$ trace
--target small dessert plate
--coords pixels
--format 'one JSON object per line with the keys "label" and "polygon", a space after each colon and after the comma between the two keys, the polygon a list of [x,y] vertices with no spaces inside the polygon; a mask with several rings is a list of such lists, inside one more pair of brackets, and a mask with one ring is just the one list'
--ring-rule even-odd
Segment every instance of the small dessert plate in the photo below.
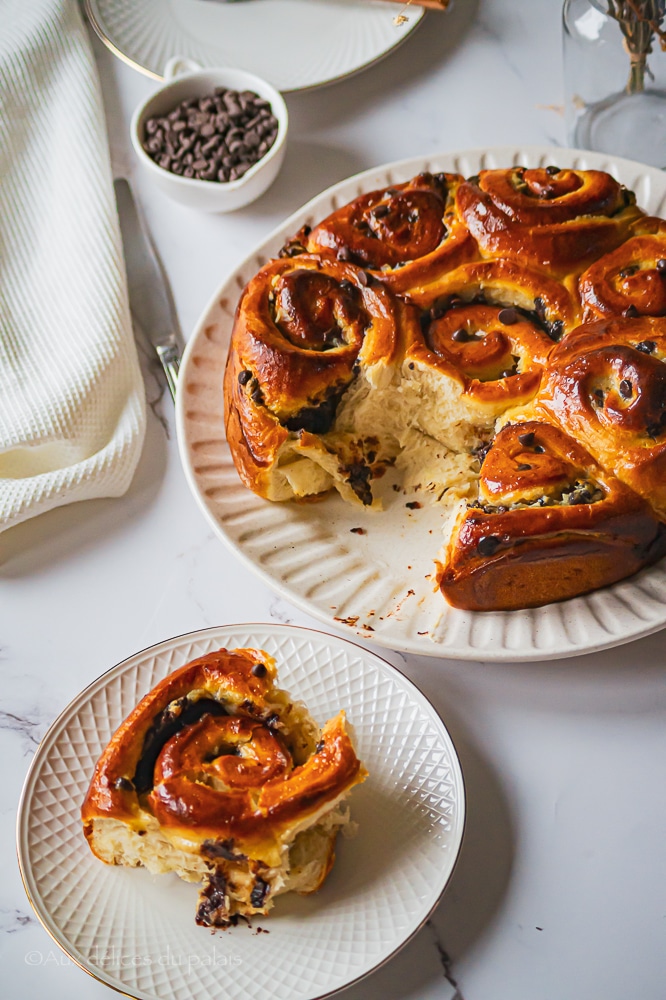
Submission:
{"label": "small dessert plate", "polygon": [[[173,638],[138,653],[109,670],[77,696],[54,723],[39,746],[25,782],[17,825],[19,863],[28,897],[43,926],[70,959],[101,982],[137,1000],[271,1000],[277,996],[305,1000],[324,997],[368,975],[405,945],[432,913],[453,871],[463,836],[465,805],[462,771],[451,738],[434,708],[409,680],[384,660],[347,640],[292,626],[252,624],[213,628]],[[144,870],[106,866],[92,855],[83,835],[80,808],[98,758],[116,729],[144,694],[172,670],[214,649],[259,646],[276,658],[280,685],[305,702],[320,725],[344,707],[355,732],[358,753],[370,776],[350,797],[351,817],[358,825],[358,835],[338,842],[336,863],[322,890],[309,896],[280,896],[269,916],[213,934],[194,924],[197,888],[173,875],[152,876]]]}

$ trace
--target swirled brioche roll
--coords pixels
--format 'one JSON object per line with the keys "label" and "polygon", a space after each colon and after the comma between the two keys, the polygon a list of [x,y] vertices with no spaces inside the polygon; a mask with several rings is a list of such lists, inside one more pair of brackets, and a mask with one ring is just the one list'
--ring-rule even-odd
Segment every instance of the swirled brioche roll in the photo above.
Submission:
{"label": "swirled brioche roll", "polygon": [[377,385],[389,381],[400,354],[404,305],[353,265],[311,255],[269,262],[249,283],[239,303],[224,381],[226,434],[239,474],[247,486],[266,499],[281,500],[325,492],[334,486],[348,501],[370,503],[368,481],[376,471],[364,456],[377,448],[355,439],[338,442],[335,451],[328,448],[321,439],[333,426],[340,401],[362,366],[369,380]]}
{"label": "swirled brioche roll", "polygon": [[634,319],[613,319],[585,324],[569,335],[566,341],[556,347],[550,357],[548,373],[535,404],[536,412],[555,422],[584,445],[603,466],[614,471],[618,477],[647,499],[662,516],[666,516],[666,331],[663,320],[643,317]]}
{"label": "swirled brioche roll", "polygon": [[591,260],[616,248],[628,235],[631,224],[644,214],[635,204],[635,196],[604,171],[548,168],[527,168],[518,166],[505,169],[485,170],[457,187],[456,206],[463,221],[485,255],[515,258],[563,277],[580,273]]}
{"label": "swirled brioche roll", "polygon": [[478,499],[461,507],[437,571],[438,585],[449,603],[458,608],[480,611],[534,607],[583,594],[625,578],[666,553],[666,527],[642,498],[604,469],[579,444],[556,427],[542,422],[531,421],[508,425],[500,431],[486,455],[481,468]]}
{"label": "swirled brioche roll", "polygon": [[411,298],[421,309],[420,322],[422,336],[408,343],[406,378],[415,367],[419,371],[429,368],[442,378],[438,393],[455,402],[458,413],[455,420],[458,425],[464,415],[484,428],[492,427],[492,420],[511,406],[531,398],[538,389],[542,370],[554,343],[576,324],[577,314],[573,299],[562,285],[539,272],[524,268],[510,260],[475,262],[460,266],[439,280],[413,290]]}
{"label": "swirled brioche roll", "polygon": [[120,727],[99,760],[82,809],[84,833],[95,856],[110,864],[144,866],[153,873],[172,872],[189,881],[202,883],[196,921],[207,926],[226,926],[238,917],[268,912],[276,895],[292,890],[307,894],[319,888],[333,865],[336,834],[350,819],[344,799],[368,775],[356,755],[342,712],[319,730],[306,708],[277,687],[275,660],[259,649],[220,650],[195,660],[166,677],[139,704]]}
{"label": "swirled brioche roll", "polygon": [[579,288],[586,321],[609,316],[666,316],[666,223],[659,219],[647,218],[632,226],[634,234],[615,250],[594,262],[580,278]]}
{"label": "swirled brioche roll", "polygon": [[330,215],[309,232],[300,237],[308,251],[329,254],[362,266],[396,292],[408,292],[412,286],[433,278],[438,274],[478,255],[477,246],[455,210],[455,192],[463,179],[460,175],[421,173],[410,181],[374,191],[356,198]]}

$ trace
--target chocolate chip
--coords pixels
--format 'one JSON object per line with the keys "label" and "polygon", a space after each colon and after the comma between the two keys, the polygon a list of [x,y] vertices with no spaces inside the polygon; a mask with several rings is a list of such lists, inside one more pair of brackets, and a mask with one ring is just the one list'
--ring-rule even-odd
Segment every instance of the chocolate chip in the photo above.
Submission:
{"label": "chocolate chip", "polygon": [[[222,183],[239,179],[272,147],[278,132],[278,121],[272,113],[268,102],[249,91],[241,93],[225,89],[223,94],[215,94],[183,101],[167,117],[149,119],[145,126],[144,149],[160,167],[189,178]],[[192,151],[193,157],[189,161],[183,160],[184,168],[166,160],[164,156],[174,157],[177,146],[182,153]],[[231,156],[230,160],[220,166],[218,149]]]}
{"label": "chocolate chip", "polygon": [[539,296],[534,299],[534,308],[538,318],[543,321],[546,315],[546,308],[544,300],[542,297]]}
{"label": "chocolate chip", "polygon": [[656,263],[656,268],[659,273],[663,275],[666,274],[666,258],[660,258]]}
{"label": "chocolate chip", "polygon": [[619,392],[622,398],[626,399],[631,398],[633,390],[632,384],[628,379],[624,379],[620,381],[619,388]]}
{"label": "chocolate chip", "polygon": [[513,308],[510,307],[501,309],[498,314],[498,321],[504,325],[512,325],[518,322],[518,312]]}
{"label": "chocolate chip", "polygon": [[477,551],[482,556],[492,556],[498,549],[501,543],[500,537],[496,535],[487,535],[480,538],[477,544]]}
{"label": "chocolate chip", "polygon": [[251,394],[251,398],[254,403],[258,405],[263,404],[263,396],[260,388],[256,388]]}
{"label": "chocolate chip", "polygon": [[134,785],[132,781],[126,777],[123,776],[118,778],[113,782],[113,786],[115,790],[130,791],[134,791]]}
{"label": "chocolate chip", "polygon": [[593,396],[600,406],[603,406],[604,402],[604,394],[602,389],[598,388],[593,391]]}
{"label": "chocolate chip", "polygon": [[624,310],[623,315],[626,318],[635,318],[640,315],[638,310],[635,305],[632,304]]}
{"label": "chocolate chip", "polygon": [[546,166],[546,171],[549,175],[553,176],[558,174],[560,171],[562,169],[556,166],[551,165],[547,167]]}
{"label": "chocolate chip", "polygon": [[325,743],[326,742],[322,739],[316,744],[314,753],[318,753],[320,752],[324,749]]}
{"label": "chocolate chip", "polygon": [[411,509],[409,510],[421,509],[422,505],[420,502],[416,501],[412,501],[405,504],[406,508]]}
{"label": "chocolate chip", "polygon": [[262,663],[255,663],[251,669],[252,674],[257,677],[264,677],[267,673],[267,667]]}
{"label": "chocolate chip", "polygon": [[646,432],[651,438],[655,438],[662,434],[664,429],[661,424],[651,424],[646,428]]}
{"label": "chocolate chip", "polygon": [[527,471],[532,469],[532,466],[530,464],[520,463],[517,467],[518,471]]}
{"label": "chocolate chip", "polygon": [[452,334],[452,340],[458,342],[468,342],[471,338],[469,332],[464,328],[460,328]]}
{"label": "chocolate chip", "polygon": [[260,877],[256,875],[254,885],[250,897],[250,902],[253,908],[259,908],[263,907],[266,898],[269,892],[270,887],[269,883],[264,880]]}
{"label": "chocolate chip", "polygon": [[518,435],[518,439],[519,443],[526,447],[531,447],[534,443],[535,436],[533,432],[527,432],[522,434]]}
{"label": "chocolate chip", "polygon": [[534,452],[538,454],[541,454],[545,452],[545,448],[542,445],[538,444],[534,446]]}
{"label": "chocolate chip", "polygon": [[650,354],[654,352],[656,348],[656,343],[652,341],[647,340],[639,342],[635,346],[636,350],[643,353]]}
{"label": "chocolate chip", "polygon": [[243,386],[247,384],[251,380],[252,376],[252,372],[246,369],[241,371],[238,375],[238,382]]}
{"label": "chocolate chip", "polygon": [[214,840],[210,839],[204,840],[201,846],[201,850],[204,855],[210,858],[222,857],[226,860],[237,861],[242,860],[246,860],[247,856],[239,852],[234,851],[235,843],[233,837],[225,840]]}

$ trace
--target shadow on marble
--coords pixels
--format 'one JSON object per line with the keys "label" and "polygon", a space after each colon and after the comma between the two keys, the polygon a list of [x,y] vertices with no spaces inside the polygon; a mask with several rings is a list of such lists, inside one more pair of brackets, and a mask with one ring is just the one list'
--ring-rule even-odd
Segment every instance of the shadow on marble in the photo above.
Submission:
{"label": "shadow on marble", "polygon": [[129,520],[150,506],[158,492],[165,474],[167,459],[167,439],[164,423],[147,401],[148,415],[145,439],[136,472],[127,493],[123,497],[89,500],[65,505],[30,519],[0,534],[0,580],[24,576],[86,550],[93,549],[100,538],[107,540],[117,531],[124,531]]}
{"label": "shadow on marble", "polygon": [[456,963],[481,935],[501,907],[511,876],[514,857],[515,832],[509,809],[498,778],[491,765],[472,744],[452,712],[447,708],[445,720],[461,760],[466,790],[467,815],[464,838],[457,864],[438,906],[428,921],[402,951],[360,985],[352,987],[343,994],[347,998],[389,997],[401,1000],[430,998],[464,1000],[464,984],[457,976]]}
{"label": "shadow on marble", "polygon": [[[360,116],[372,105],[383,103],[392,91],[409,88],[419,83],[420,78],[431,74],[460,48],[476,19],[480,0],[467,0],[454,3],[447,14],[430,12],[398,49],[391,52],[377,64],[324,89],[327,125],[352,120]],[[316,128],[321,126],[322,106],[322,89],[287,94],[289,112],[298,123],[299,129]]]}
{"label": "shadow on marble", "polygon": [[[658,631],[642,638],[589,654],[537,662],[504,663],[448,661],[442,668],[453,687],[453,696],[472,706],[479,697],[498,705],[521,711],[539,711],[545,715],[596,716],[663,713],[666,708],[664,680],[664,631]],[[448,725],[448,706],[431,690],[432,699],[441,705]]]}
{"label": "shadow on marble", "polygon": [[291,139],[288,144],[283,167],[278,177],[267,193],[243,211],[247,218],[256,212],[258,217],[265,216],[267,211],[286,217],[298,206],[306,202],[330,186],[366,168],[367,164],[354,150]]}

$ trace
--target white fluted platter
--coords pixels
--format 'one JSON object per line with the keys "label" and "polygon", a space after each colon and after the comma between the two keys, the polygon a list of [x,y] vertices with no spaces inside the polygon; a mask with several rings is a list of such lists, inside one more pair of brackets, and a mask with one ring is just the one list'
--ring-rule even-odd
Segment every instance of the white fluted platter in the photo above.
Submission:
{"label": "white fluted platter", "polygon": [[255,73],[283,92],[312,88],[341,79],[380,60],[409,36],[424,16],[424,9],[410,5],[405,22],[397,26],[393,21],[402,9],[394,3],[377,0],[247,0],[232,2],[207,0],[86,0],[87,17],[104,43],[119,57],[145,74],[161,80],[167,62],[174,57],[190,58],[204,67],[230,66]]}
{"label": "white fluted platter", "polygon": [[[430,703],[405,676],[376,655],[351,642],[311,630],[281,625],[231,625],[178,636],[142,651],[112,668],[77,696],[54,723],[39,746],[25,782],[17,826],[19,861],[26,891],[41,923],[70,959],[101,982],[138,1000],[316,1000],[353,983],[387,961],[419,930],[436,905],[453,871],[462,839],[465,811],[464,787],[459,761],[445,726]],[[96,761],[112,735],[140,699],[172,670],[217,648],[261,647],[277,659],[279,685],[304,702],[320,725],[344,708],[355,732],[357,751],[370,775],[350,796],[351,817],[358,825],[357,835],[338,844],[336,863],[322,890],[309,896],[280,896],[269,916],[213,934],[195,924],[197,888],[173,874],[154,876],[144,870],[107,866],[93,856],[83,835],[80,810]]]}
{"label": "white fluted platter", "polygon": [[[335,495],[313,504],[273,503],[257,498],[240,483],[224,434],[222,379],[235,308],[243,286],[303,224],[313,224],[359,194],[406,180],[423,170],[456,172],[469,176],[481,169],[521,164],[530,167],[549,164],[606,170],[636,192],[639,205],[650,213],[666,216],[666,175],[660,170],[604,155],[553,147],[531,146],[477,150],[408,159],[361,173],[321,193],[283,223],[219,286],[190,339],[181,370],[177,406],[179,442],[184,469],[195,497],[217,535],[277,592],[330,627],[348,630],[388,648],[429,656],[496,661],[539,660],[565,657],[610,647],[656,631],[666,625],[666,559],[620,583],[574,599],[534,609],[508,612],[467,612],[450,608],[433,586],[432,571],[442,540],[443,511],[433,504],[410,510],[403,495],[386,493],[387,509],[382,513],[359,512]],[[351,530],[363,526],[365,535]]]}

